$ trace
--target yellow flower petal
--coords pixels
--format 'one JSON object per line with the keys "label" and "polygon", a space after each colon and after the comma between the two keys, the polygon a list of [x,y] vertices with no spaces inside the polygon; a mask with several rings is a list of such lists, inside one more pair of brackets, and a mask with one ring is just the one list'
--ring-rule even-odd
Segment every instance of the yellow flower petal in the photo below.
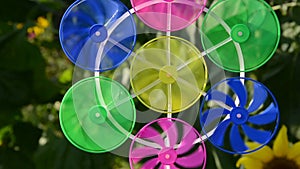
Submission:
{"label": "yellow flower petal", "polygon": [[263,169],[263,163],[261,161],[248,157],[242,157],[237,161],[236,166],[237,167],[239,168],[242,164],[243,165],[245,169]]}
{"label": "yellow flower petal", "polygon": [[[248,157],[256,159],[265,163],[266,163],[272,160],[274,157],[272,149],[269,146],[265,146],[260,149],[254,152],[244,155],[246,157]],[[259,147],[260,146],[261,146],[260,144],[251,142],[249,142],[245,144],[250,148],[248,149],[255,149]]]}
{"label": "yellow flower petal", "polygon": [[16,26],[16,28],[20,30],[21,29],[23,28],[24,24],[20,23],[19,22]]}
{"label": "yellow flower petal", "polygon": [[300,158],[300,142],[298,142],[294,144],[289,150],[288,155],[287,154],[288,159],[293,159],[299,156]]}
{"label": "yellow flower petal", "polygon": [[38,36],[39,35],[43,33],[44,33],[44,29],[37,26],[35,26],[34,25],[33,30],[36,36],[37,35]]}
{"label": "yellow flower petal", "polygon": [[280,157],[284,157],[288,154],[289,146],[287,134],[287,127],[284,125],[283,125],[280,130],[274,142],[273,147],[273,151],[275,156]]}
{"label": "yellow flower petal", "polygon": [[28,33],[33,33],[33,28],[31,27],[30,26],[27,30]]}
{"label": "yellow flower petal", "polygon": [[38,27],[39,26],[43,28],[47,28],[49,26],[49,22],[46,18],[42,17],[38,17],[37,20]]}
{"label": "yellow flower petal", "polygon": [[300,157],[298,157],[295,159],[294,160],[300,169]]}

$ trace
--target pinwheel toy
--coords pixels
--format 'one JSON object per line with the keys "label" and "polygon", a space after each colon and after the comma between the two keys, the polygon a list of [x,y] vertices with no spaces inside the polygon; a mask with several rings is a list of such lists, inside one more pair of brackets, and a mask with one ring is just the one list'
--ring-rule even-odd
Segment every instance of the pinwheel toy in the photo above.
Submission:
{"label": "pinwheel toy", "polygon": [[164,31],[177,31],[187,27],[198,19],[204,9],[206,4],[206,0],[131,0],[131,3],[135,12],[140,19],[148,26],[157,30]]}
{"label": "pinwheel toy", "polygon": [[[199,142],[195,143],[196,140],[201,138],[198,132],[191,126],[187,123],[183,121],[176,119],[165,118],[161,118],[146,125],[138,132],[133,141],[131,145],[130,156],[130,162],[131,168],[139,168],[136,166],[141,166],[142,169],[158,168],[160,169],[171,168],[169,169],[186,168],[204,168],[206,159],[205,151],[205,147],[203,143]],[[141,144],[135,141],[139,139],[143,139],[149,142],[147,146]]]}
{"label": "pinwheel toy", "polygon": [[201,38],[204,49],[208,49],[212,48],[221,42],[229,38],[231,41],[208,54],[208,57],[217,65],[226,70],[236,72],[247,72],[256,69],[261,66],[269,60],[277,49],[280,37],[280,27],[278,19],[275,13],[269,5],[264,0],[240,0],[236,1],[232,0],[220,0],[213,6],[209,10],[207,15],[206,15],[201,28],[202,36]]}
{"label": "pinwheel toy", "polygon": [[[247,78],[229,78],[219,83],[212,87],[205,97],[200,109],[200,119],[204,132],[214,131],[209,140],[215,145],[224,151],[231,153],[237,153],[241,154],[245,153],[249,153],[258,149],[267,144],[274,134],[278,126],[279,118],[279,112],[277,103],[273,95],[265,86],[258,82]],[[247,141],[253,141],[261,144],[262,146],[251,149],[245,145]],[[228,141],[231,145],[229,146],[224,143]]]}
{"label": "pinwheel toy", "polygon": [[[133,101],[127,98],[130,96],[127,90],[119,83],[108,78],[100,76],[101,77],[93,77],[82,80],[78,82],[68,90],[63,99],[60,109],[60,122],[65,135],[71,143],[80,149],[85,150],[83,151],[98,153],[107,152],[116,148],[126,141],[129,136],[129,134],[132,130],[135,122],[135,107]],[[116,101],[121,99],[122,100],[126,99],[127,102],[116,104]]]}
{"label": "pinwheel toy", "polygon": [[[135,24],[133,18],[124,4],[117,0],[81,0],[73,3],[66,11],[62,19],[60,26],[60,40],[64,51],[70,60],[77,66],[90,71],[102,71],[114,69],[123,62],[124,62],[131,52],[135,44],[136,34]],[[130,50],[123,51],[119,46],[120,44]],[[124,14],[129,15],[123,20],[119,20]]]}
{"label": "pinwheel toy", "polygon": [[[131,66],[131,84],[135,93],[140,101],[150,108],[156,111],[166,113],[172,113],[179,112],[192,106],[200,97],[205,87],[207,78],[207,70],[205,61],[203,57],[199,58],[201,54],[197,48],[192,44],[185,40],[177,37],[171,37],[164,36],[157,38],[150,41],[141,47],[137,52]],[[192,59],[194,61],[189,64],[185,64]]]}
{"label": "pinwheel toy", "polygon": [[[132,9],[128,10],[126,6],[119,0],[76,0],[66,11],[61,20],[59,35],[61,46],[67,57],[79,68],[93,73],[92,77],[81,77],[66,93],[61,103],[59,118],[62,130],[67,139],[77,148],[92,153],[101,153],[113,151],[121,146],[130,138],[131,143],[128,156],[131,169],[166,169],[191,168],[204,169],[206,164],[206,151],[204,143],[207,139],[215,146],[225,152],[235,154],[242,154],[254,152],[269,142],[275,133],[279,123],[279,108],[274,96],[268,88],[258,81],[245,77],[245,72],[249,72],[260,67],[270,60],[278,46],[280,34],[279,22],[275,13],[269,5],[262,0],[219,0],[210,9],[206,8],[206,0],[131,0]],[[147,120],[148,124],[144,125],[141,129],[134,130],[136,119],[136,111],[134,98],[152,111],[162,113],[161,118]],[[188,115],[195,115],[199,112],[187,111],[200,100],[203,95],[199,113],[202,137],[194,127],[183,119],[173,118],[173,114],[184,112]],[[105,77],[105,71],[116,70],[126,60],[129,64],[129,72],[128,83],[132,90],[123,86],[121,82],[113,78]],[[216,84],[209,80],[209,71],[214,71],[214,67],[207,66],[205,56],[224,71],[239,73],[239,77],[228,78],[224,76],[221,81]],[[136,21],[151,30],[156,31],[157,36],[146,43],[136,45],[137,31]],[[180,32],[194,26],[201,36],[199,40],[200,46],[188,41]],[[259,143],[260,146],[250,148],[246,145],[249,141]],[[201,27],[197,27],[199,18],[206,11]],[[209,82],[212,87],[205,92]]]}

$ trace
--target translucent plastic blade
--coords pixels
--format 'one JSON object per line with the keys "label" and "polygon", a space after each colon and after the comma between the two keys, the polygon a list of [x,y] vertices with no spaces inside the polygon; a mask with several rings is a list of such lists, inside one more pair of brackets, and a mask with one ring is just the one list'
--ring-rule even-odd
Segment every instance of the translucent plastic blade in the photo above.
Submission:
{"label": "translucent plastic blade", "polygon": [[[60,113],[60,122],[64,124],[60,125],[62,126],[62,129],[68,140],[70,139],[72,141],[70,142],[76,145],[74,146],[81,146],[89,150],[100,149],[101,149],[98,145],[91,140],[82,127],[82,126],[79,121],[77,116],[73,114],[69,113]],[[65,109],[68,110],[72,110],[74,111],[73,101],[66,98],[62,104],[61,109],[63,109],[59,112],[61,112]],[[66,120],[69,123],[65,123]],[[72,136],[75,136],[73,139]],[[72,130],[69,129],[72,128]]]}
{"label": "translucent plastic blade", "polygon": [[246,146],[244,141],[241,137],[238,125],[233,125],[230,132],[230,141],[232,149],[237,152],[242,152],[247,150],[248,148]]}
{"label": "translucent plastic blade", "polygon": [[[201,55],[200,51],[191,43],[183,39],[176,37],[163,36],[151,40],[138,49],[131,65],[130,75],[132,88],[138,97],[139,100],[147,107],[158,112],[165,113],[176,113],[186,109],[193,105],[200,97],[206,85],[207,75],[207,70],[205,61],[203,58],[199,58]],[[144,91],[143,89],[157,79],[160,83],[150,90]],[[190,59],[195,60],[191,64],[185,65]]]}
{"label": "translucent plastic blade", "polygon": [[[206,4],[206,0],[191,0],[185,1],[187,0],[169,1],[162,1],[164,0],[148,3],[152,1],[146,0],[131,0],[132,5],[136,11],[137,16],[148,26],[157,30],[164,31],[175,31],[180,30],[188,26],[194,22],[198,18],[202,12]],[[143,8],[139,10],[139,6],[144,6],[142,5],[149,4]]]}
{"label": "translucent plastic blade", "polygon": [[[162,68],[167,62],[165,57],[154,57],[155,56],[162,56],[166,55],[166,51],[161,49],[155,49],[151,48],[149,49],[145,48],[147,49],[140,49],[136,55],[134,62],[135,66],[133,71],[132,69],[132,76],[136,76],[134,75],[142,70],[149,69],[156,69],[158,70]],[[149,57],[152,56],[154,56],[153,57]]]}
{"label": "translucent plastic blade", "polygon": [[[216,45],[223,39],[229,36],[232,37],[233,41],[219,48],[215,51],[208,54],[208,57],[218,66],[226,70],[234,72],[246,72],[254,70],[263,65],[272,57],[278,46],[280,38],[280,25],[277,16],[269,4],[261,0],[228,0],[224,1],[219,1],[212,6],[205,17],[201,29],[203,34],[202,38],[203,46],[205,50],[209,49]],[[243,54],[239,56],[234,42],[239,43],[242,53]],[[244,65],[244,70],[241,64],[241,59],[238,57],[242,57]],[[223,34],[218,31],[223,30]],[[227,30],[223,28],[227,26]],[[215,36],[217,32],[219,36]]]}
{"label": "translucent plastic blade", "polygon": [[213,134],[210,138],[211,141],[215,144],[219,146],[223,146],[224,142],[223,143],[224,139],[224,136],[228,127],[231,122],[229,119],[227,120],[226,120],[220,123],[217,127]]}
{"label": "translucent plastic blade", "polygon": [[99,67],[95,61],[95,57],[93,56],[96,56],[100,47],[99,44],[94,43],[91,39],[87,39],[87,41],[85,41],[84,45],[79,48],[77,49],[79,50],[73,50],[80,53],[77,53],[77,58],[76,63],[84,64],[85,65],[92,68],[92,67],[98,69],[95,67]]}
{"label": "translucent plastic blade", "polygon": [[[85,11],[81,10],[76,10],[78,11],[75,11],[69,14],[69,18],[67,19],[75,18],[82,21],[84,23],[79,23],[82,24],[92,25],[96,23],[96,20],[89,14]],[[101,21],[103,22],[99,24],[103,24],[104,21]],[[74,27],[74,24],[73,25]]]}
{"label": "translucent plastic blade", "polygon": [[[60,109],[60,123],[64,134],[69,141],[75,146],[82,150],[89,152],[100,153],[110,151],[116,148],[126,141],[133,128],[135,121],[135,110],[132,98],[126,89],[119,83],[110,79],[102,77],[91,77],[80,81],[73,85],[66,93],[62,101]],[[121,100],[126,99],[127,101],[122,104],[112,108],[111,110],[106,110],[104,107],[116,101],[115,98],[119,98]]]}
{"label": "translucent plastic blade", "polygon": [[[157,69],[153,69],[147,68],[149,69],[144,69],[138,71],[134,76],[135,85],[137,92],[137,93],[144,94],[139,91],[144,91],[145,88],[157,80],[159,75],[159,71]],[[152,90],[149,91],[147,90],[143,93],[148,93]]]}
{"label": "translucent plastic blade", "polygon": [[139,136],[140,138],[144,138],[145,139],[150,140],[164,147],[165,146],[163,138],[162,138],[160,133],[157,130],[150,126],[151,127],[144,128],[141,132]]}
{"label": "translucent plastic blade", "polygon": [[202,147],[200,146],[196,151],[189,155],[183,157],[177,158],[176,163],[185,168],[194,168],[202,166],[204,161],[204,155],[203,155],[204,153]]}
{"label": "translucent plastic blade", "polygon": [[85,46],[86,43],[87,45],[88,39],[89,38],[84,38],[84,36],[80,36],[83,34],[78,34],[80,35],[71,35],[73,36],[75,40],[71,41],[68,45],[68,47],[72,48],[74,50],[68,51],[71,55],[75,55],[77,56],[81,53],[81,49]]}
{"label": "translucent plastic blade", "polygon": [[272,102],[265,110],[257,115],[249,117],[249,122],[257,125],[263,125],[268,124],[274,122],[277,118],[277,114],[278,110],[274,105]]}
{"label": "translucent plastic blade", "polygon": [[187,76],[184,79],[180,77],[177,78],[176,84],[173,85],[173,103],[174,107],[178,110],[182,110],[184,108],[188,106],[189,107],[193,105],[195,101],[197,101],[201,94],[201,92],[200,90],[197,82],[193,76],[193,73],[191,76],[191,74]]}
{"label": "translucent plastic blade", "polygon": [[228,83],[228,84],[231,88],[237,95],[239,99],[240,105],[238,106],[243,107],[246,105],[247,101],[247,92],[245,87],[243,83],[239,80],[232,80],[226,83]]}
{"label": "translucent plastic blade", "polygon": [[70,29],[65,31],[65,36],[66,38],[70,38],[70,36],[77,36],[79,41],[80,40],[83,38],[87,37],[88,35],[87,33],[89,28],[83,27],[82,28],[76,29]]}
{"label": "translucent plastic blade", "polygon": [[165,165],[161,164],[159,168],[160,169],[179,169],[179,168],[172,164],[170,165]]}
{"label": "translucent plastic blade", "polygon": [[[106,7],[101,4],[100,4],[96,1],[86,1],[86,2],[91,9],[92,12],[93,10],[95,14],[97,13],[98,15],[94,15],[94,18],[93,18],[96,22],[101,24],[105,24],[106,18],[104,17],[108,16],[112,16],[111,12],[115,12],[117,9],[116,10],[116,5],[107,5],[110,7]],[[106,8],[110,8],[111,9],[110,11]],[[114,2],[111,3],[114,4]],[[106,13],[106,15],[103,14]],[[101,14],[103,15],[100,15]]]}
{"label": "translucent plastic blade", "polygon": [[171,122],[173,121],[168,121],[166,120],[164,121],[159,121],[158,123],[163,130],[164,134],[165,132],[167,137],[166,139],[168,139],[170,145],[168,146],[172,147],[177,143],[178,135],[178,133],[176,123]]}
{"label": "translucent plastic blade", "polygon": [[206,98],[207,101],[214,100],[222,102],[231,107],[236,107],[234,102],[231,97],[222,92],[221,92],[217,90],[214,90],[209,93],[208,94]]}
{"label": "translucent plastic blade", "polygon": [[155,167],[159,162],[158,158],[155,158],[151,159],[146,162],[142,165],[141,169],[151,169],[155,168]]}
{"label": "translucent plastic blade", "polygon": [[[127,138],[123,135],[128,133],[121,133],[116,127],[112,125],[108,122],[102,123],[100,128],[99,125],[99,124],[91,122],[88,118],[88,117],[81,120],[80,121],[80,122],[82,125],[84,131],[89,138],[90,139],[96,144],[100,147],[102,147],[109,150],[113,149],[118,143],[115,141]],[[99,137],[99,133],[101,130],[101,135],[104,137]],[[105,130],[102,129],[106,128],[105,129]]]}
{"label": "translucent plastic blade", "polygon": [[[206,161],[206,157],[205,148],[204,142],[201,140],[201,136],[193,126],[177,118],[160,118],[153,121],[144,126],[136,135],[134,138],[130,148],[130,152],[129,156],[130,160],[130,167],[134,168],[142,166],[146,169],[163,168],[188,168],[189,165],[193,168],[197,167],[198,168],[203,168]],[[161,135],[164,139],[166,145],[170,145],[174,143],[170,140],[168,144],[167,135],[172,135],[173,131],[177,132],[176,136],[170,136],[173,137],[178,137],[176,143],[172,146],[162,146],[159,150],[158,154],[150,157],[146,157],[141,160],[135,158],[133,153],[135,149],[139,149],[138,154],[144,156],[143,150],[148,151],[140,148],[146,146],[138,139],[142,139],[149,140],[141,137],[141,132],[147,132],[146,128],[152,128],[149,132],[155,128]],[[157,151],[151,148],[147,154],[157,153]],[[190,164],[187,164],[186,165],[187,161],[191,161]],[[179,158],[179,163],[176,162]]]}
{"label": "translucent plastic blade", "polygon": [[230,113],[230,111],[226,109],[222,108],[211,108],[213,109],[209,109],[205,112],[203,114],[200,120],[201,120],[201,121],[205,126],[210,124],[216,120],[221,120],[221,117]]}
{"label": "translucent plastic blade", "polygon": [[177,154],[181,154],[185,153],[191,149],[193,146],[194,148],[194,144],[193,144],[196,139],[197,139],[197,135],[192,128],[193,127],[184,126],[183,134],[184,132],[184,134],[178,147],[176,150]]}
{"label": "translucent plastic blade", "polygon": [[271,137],[272,133],[269,131],[265,131],[252,128],[247,125],[242,125],[242,127],[245,133],[249,138],[250,139],[253,141],[257,142],[261,144],[265,144]]}
{"label": "translucent plastic blade", "polygon": [[159,151],[160,150],[150,147],[139,147],[141,148],[137,148],[132,151],[131,157],[134,162],[134,163],[138,163],[141,159],[154,156],[157,155],[158,155]]}
{"label": "translucent plastic blade", "polygon": [[250,105],[248,109],[249,114],[250,113],[258,109],[265,101],[268,96],[268,94],[266,90],[259,84],[254,83],[254,91],[252,103]]}
{"label": "translucent plastic blade", "polygon": [[[207,93],[207,97],[211,97],[209,93],[216,91],[220,92],[225,90],[228,96],[232,96],[232,98],[237,105],[231,109],[216,101],[210,101],[206,97],[200,108],[200,123],[202,128],[208,135],[210,141],[218,148],[228,153],[235,154],[246,154],[258,150],[268,143],[278,128],[279,122],[279,113],[277,101],[274,96],[266,86],[250,78],[238,77],[229,78],[222,81],[211,87],[211,88]],[[250,141],[260,143],[262,146],[252,147],[247,147],[245,144]],[[241,99],[241,103],[239,105],[238,99],[248,97],[246,100]],[[220,97],[226,97],[226,94],[222,93]],[[224,124],[223,120],[228,122]]]}
{"label": "translucent plastic blade", "polygon": [[[62,48],[69,59],[77,66],[83,69],[94,71],[103,71],[110,70],[118,66],[127,59],[128,56],[130,55],[135,44],[136,36],[136,30],[134,21],[132,16],[124,4],[116,0],[103,0],[99,1],[95,0],[78,0],[73,3],[66,11],[61,21],[59,35]],[[108,40],[113,39],[116,43],[112,44]],[[126,18],[120,19],[124,15],[128,15]],[[92,41],[93,45],[85,43]],[[82,50],[86,50],[83,53]]]}

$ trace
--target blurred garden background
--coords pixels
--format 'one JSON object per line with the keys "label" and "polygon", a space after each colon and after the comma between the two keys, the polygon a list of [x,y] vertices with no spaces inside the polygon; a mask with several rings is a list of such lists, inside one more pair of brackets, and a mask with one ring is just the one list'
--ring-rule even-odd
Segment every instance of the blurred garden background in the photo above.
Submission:
{"label": "blurred garden background", "polygon": [[[128,159],[110,153],[96,154],[87,153],[77,149],[68,142],[62,133],[58,119],[60,103],[65,93],[71,86],[74,66],[64,54],[60,45],[58,32],[60,20],[67,7],[75,1],[69,0],[7,0],[0,5],[0,169],[121,169],[129,169]],[[286,125],[290,142],[300,141],[300,19],[300,0],[266,0],[276,12],[281,25],[281,38],[279,46],[272,59],[262,67],[246,74],[266,85],[274,94],[279,104],[281,118],[280,123]],[[207,169],[233,169],[240,156],[223,153],[206,142],[208,153]],[[122,0],[130,8],[130,0]],[[145,43],[138,39],[137,44]],[[210,0],[207,7],[214,2]]]}

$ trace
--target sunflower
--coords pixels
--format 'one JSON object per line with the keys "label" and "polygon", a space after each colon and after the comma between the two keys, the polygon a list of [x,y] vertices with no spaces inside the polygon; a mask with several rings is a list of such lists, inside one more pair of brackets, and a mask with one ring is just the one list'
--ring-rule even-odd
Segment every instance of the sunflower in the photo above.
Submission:
{"label": "sunflower", "polygon": [[[242,165],[243,165],[245,169],[300,169],[300,141],[294,144],[289,143],[287,133],[287,127],[283,125],[274,141],[273,145],[273,149],[272,150],[269,146],[265,146],[259,150],[255,152],[248,154],[243,155],[237,162],[236,165],[238,168]],[[254,148],[259,146],[259,144],[251,142],[246,145],[250,147],[248,148]]]}

